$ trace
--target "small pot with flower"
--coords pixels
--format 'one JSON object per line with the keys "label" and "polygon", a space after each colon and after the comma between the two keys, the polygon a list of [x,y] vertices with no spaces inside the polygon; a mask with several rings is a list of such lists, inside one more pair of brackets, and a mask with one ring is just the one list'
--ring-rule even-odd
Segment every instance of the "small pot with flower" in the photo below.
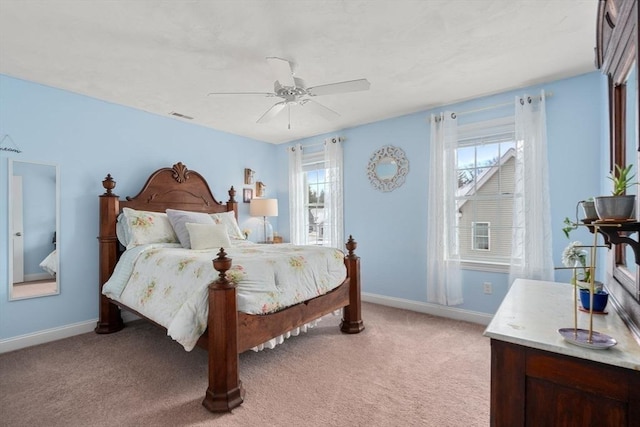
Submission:
{"label": "small pot with flower", "polygon": [[598,217],[602,221],[624,221],[633,217],[635,204],[635,194],[626,194],[626,190],[630,187],[638,183],[634,181],[635,175],[630,172],[634,164],[630,164],[624,168],[615,164],[615,168],[608,177],[613,183],[612,196],[601,196],[595,197],[595,207]]}
{"label": "small pot with flower", "polygon": [[582,243],[578,241],[573,241],[564,250],[562,256],[562,262],[565,267],[573,268],[574,272],[572,279],[572,283],[578,287],[581,304],[584,310],[590,310],[590,290],[593,283],[593,312],[603,312],[608,302],[609,295],[603,288],[602,282],[598,281],[592,276],[593,272],[592,267],[587,265],[587,259],[588,253]]}

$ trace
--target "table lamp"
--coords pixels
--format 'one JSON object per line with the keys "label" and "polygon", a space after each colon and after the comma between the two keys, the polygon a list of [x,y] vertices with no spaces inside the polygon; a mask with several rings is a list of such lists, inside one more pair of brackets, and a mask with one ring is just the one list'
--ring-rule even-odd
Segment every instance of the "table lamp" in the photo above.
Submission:
{"label": "table lamp", "polygon": [[272,238],[269,238],[267,234],[267,227],[272,228],[268,221],[266,217],[274,216],[278,216],[278,206],[277,199],[273,199],[253,198],[250,203],[250,216],[262,216],[263,218],[264,239],[263,242],[268,243],[272,241]]}

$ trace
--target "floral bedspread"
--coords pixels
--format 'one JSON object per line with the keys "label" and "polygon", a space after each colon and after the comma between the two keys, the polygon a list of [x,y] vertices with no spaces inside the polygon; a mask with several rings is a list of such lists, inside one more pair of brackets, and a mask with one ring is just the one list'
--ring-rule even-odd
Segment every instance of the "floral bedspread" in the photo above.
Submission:
{"label": "floral bedspread", "polygon": [[[208,312],[208,284],[217,278],[219,273],[213,268],[212,260],[217,256],[217,250],[200,250],[184,249],[175,244],[149,244],[127,250],[122,256],[112,276],[103,288],[103,294],[122,303],[167,328],[169,335],[190,351],[206,328]],[[237,285],[238,310],[250,314],[268,314],[326,293],[340,285],[346,277],[343,252],[333,248],[284,244],[264,245],[243,241],[234,241],[231,247],[225,249],[232,262],[232,267],[226,274],[228,279]]]}

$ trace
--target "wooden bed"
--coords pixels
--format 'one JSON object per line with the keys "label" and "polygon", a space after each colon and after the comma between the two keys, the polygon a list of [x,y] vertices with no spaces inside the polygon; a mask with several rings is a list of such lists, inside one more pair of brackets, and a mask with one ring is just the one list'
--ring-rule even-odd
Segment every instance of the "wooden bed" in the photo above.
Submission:
{"label": "wooden bed", "polygon": [[[343,317],[340,328],[343,333],[353,334],[361,332],[365,327],[361,318],[360,281],[360,260],[354,253],[356,242],[350,237],[347,244],[348,254],[344,257],[348,277],[339,287],[326,294],[271,314],[263,315],[250,315],[237,311],[236,286],[226,279],[225,272],[231,268],[232,262],[222,248],[213,262],[214,267],[219,273],[219,279],[209,284],[209,309],[207,329],[197,343],[208,351],[208,387],[202,404],[213,413],[229,411],[243,403],[244,389],[239,378],[238,354],[343,307]],[[106,191],[99,198],[100,211],[99,248],[99,272],[100,294],[99,318],[95,331],[98,335],[120,331],[124,326],[120,313],[121,308],[140,314],[130,308],[111,300],[102,294],[103,286],[111,276],[123,250],[116,237],[116,220],[123,208],[161,212],[167,209],[175,209],[209,213],[234,212],[237,220],[237,204],[233,186],[229,191],[229,201],[224,205],[215,199],[206,181],[198,172],[192,171],[180,162],[169,168],[162,168],[152,173],[137,196],[121,200],[113,193],[116,183],[109,173],[102,183]]]}

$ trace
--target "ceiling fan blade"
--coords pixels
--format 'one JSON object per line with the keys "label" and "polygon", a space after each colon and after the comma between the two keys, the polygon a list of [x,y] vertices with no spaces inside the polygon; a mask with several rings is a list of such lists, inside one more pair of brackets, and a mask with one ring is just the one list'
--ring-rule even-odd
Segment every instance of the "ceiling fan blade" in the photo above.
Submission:
{"label": "ceiling fan blade", "polygon": [[292,87],[296,87],[295,82],[293,76],[293,70],[292,66],[290,62],[284,59],[276,57],[266,57],[267,61],[271,68],[277,81],[279,82],[281,86]]}
{"label": "ceiling fan blade", "polygon": [[271,97],[278,96],[274,93],[254,92],[212,92],[208,94],[208,96],[215,95],[258,95],[267,97]]}
{"label": "ceiling fan blade", "polygon": [[262,115],[257,121],[257,123],[266,123],[273,119],[276,116],[283,110],[287,103],[283,101],[275,104]]}
{"label": "ceiling fan blade", "polygon": [[341,116],[340,114],[329,108],[315,101],[309,99],[303,100],[305,101],[298,103],[303,107],[311,112],[319,115],[323,117],[328,120],[334,120]]}
{"label": "ceiling fan blade", "polygon": [[307,93],[311,96],[317,96],[349,92],[369,90],[370,84],[367,79],[359,79],[357,80],[347,81],[323,85],[307,88]]}

